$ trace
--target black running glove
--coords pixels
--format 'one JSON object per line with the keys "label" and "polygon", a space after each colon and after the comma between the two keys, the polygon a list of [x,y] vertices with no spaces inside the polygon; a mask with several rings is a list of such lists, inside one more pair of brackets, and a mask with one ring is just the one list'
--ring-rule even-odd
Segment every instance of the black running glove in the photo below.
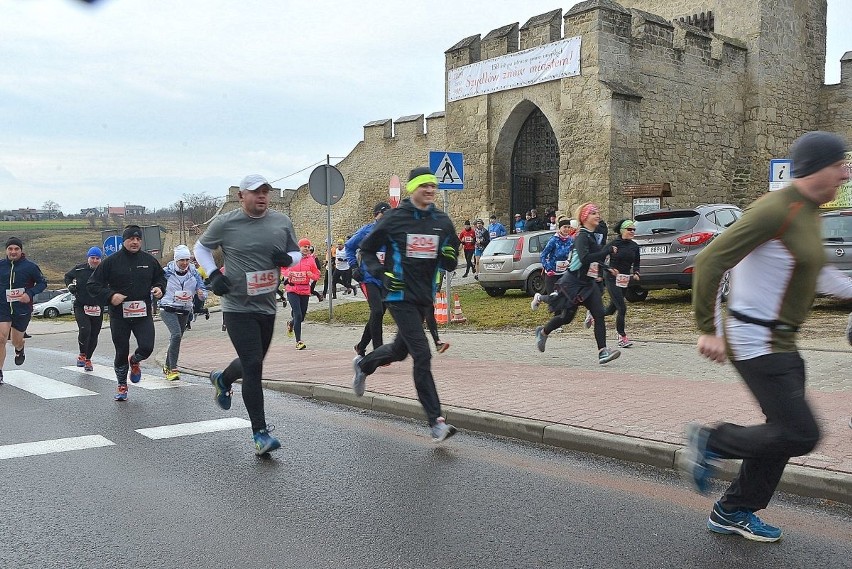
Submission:
{"label": "black running glove", "polygon": [[218,268],[211,273],[205,282],[217,296],[223,296],[229,293],[232,286],[229,279]]}
{"label": "black running glove", "polygon": [[293,262],[292,257],[288,253],[278,250],[274,250],[272,257],[272,261],[274,265],[281,267],[289,267]]}
{"label": "black running glove", "polygon": [[400,279],[390,272],[384,272],[383,275],[383,281],[385,289],[391,292],[396,292],[401,291],[405,289],[405,283]]}

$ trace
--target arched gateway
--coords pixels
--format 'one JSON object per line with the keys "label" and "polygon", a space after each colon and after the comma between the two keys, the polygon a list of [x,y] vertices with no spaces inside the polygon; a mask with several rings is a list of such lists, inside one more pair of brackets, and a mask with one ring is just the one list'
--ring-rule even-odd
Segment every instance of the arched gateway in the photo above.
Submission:
{"label": "arched gateway", "polygon": [[509,209],[509,220],[513,213],[524,213],[533,208],[537,208],[542,216],[547,207],[557,208],[559,195],[559,182],[558,175],[560,155],[558,142],[549,122],[540,109],[535,108],[527,117],[515,140],[511,158],[511,187]]}

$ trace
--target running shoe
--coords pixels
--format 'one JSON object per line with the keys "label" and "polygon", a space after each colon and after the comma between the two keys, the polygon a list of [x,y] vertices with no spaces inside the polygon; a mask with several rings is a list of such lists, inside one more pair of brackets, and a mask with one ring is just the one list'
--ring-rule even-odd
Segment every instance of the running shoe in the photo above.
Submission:
{"label": "running shoe", "polygon": [[852,313],[850,313],[849,316],[847,325],[846,330],[846,334],[847,340],[850,345],[852,345]]}
{"label": "running shoe", "polygon": [[687,426],[686,431],[687,445],[682,454],[679,466],[683,475],[693,486],[698,493],[706,495],[710,489],[710,478],[713,477],[718,460],[718,455],[707,449],[707,442],[710,430],[694,423]]}
{"label": "running shoe", "polygon": [[458,431],[455,427],[447,423],[443,417],[439,417],[434,425],[430,429],[432,438],[434,442],[441,442],[453,436]]}
{"label": "running shoe", "polygon": [[305,343],[301,341],[297,341],[295,346],[296,348],[296,350],[302,350],[306,349],[306,345]]}
{"label": "running shoe", "polygon": [[231,408],[232,391],[226,384],[223,377],[223,371],[212,371],[209,376],[211,383],[214,387],[214,398],[217,404],[221,409],[226,410]]}
{"label": "running shoe", "polygon": [[86,359],[85,354],[79,354],[77,358],[76,365],[78,367],[84,367]]}
{"label": "running shoe", "polygon": [[357,355],[362,356],[362,357],[366,355],[365,349],[360,348],[360,347],[357,343],[354,347],[354,351]]}
{"label": "running shoe", "polygon": [[536,311],[542,301],[542,295],[539,293],[535,293],[531,302],[530,305],[531,310]]}
{"label": "running shoe", "polygon": [[138,362],[134,362],[131,355],[128,359],[129,367],[129,378],[132,383],[138,383],[141,379],[142,374],[140,366]]}
{"label": "running shoe", "polygon": [[114,397],[115,401],[127,401],[128,395],[128,386],[125,384],[118,384],[117,391]]}
{"label": "running shoe", "polygon": [[365,391],[365,386],[367,374],[361,369],[360,362],[364,359],[363,356],[358,355],[353,360],[353,366],[354,374],[352,386],[353,386],[353,390],[356,396],[363,396]]}
{"label": "running shoe", "polygon": [[222,324],[221,329],[222,332],[226,331],[226,325],[224,324]]}
{"label": "running shoe", "polygon": [[618,347],[621,348],[626,348],[630,347],[634,344],[633,343],[626,335],[622,336],[620,334],[618,341]]}
{"label": "running shoe", "polygon": [[442,354],[448,350],[450,346],[449,342],[438,341],[435,345],[436,345],[436,349],[438,354]]}
{"label": "running shoe", "polygon": [[265,454],[280,448],[281,445],[278,439],[270,435],[270,431],[274,428],[272,425],[267,425],[267,429],[262,429],[252,434],[255,447],[255,454],[258,456]]}
{"label": "running shoe", "polygon": [[584,320],[584,326],[587,330],[588,329],[592,327],[594,323],[594,319],[591,313],[587,311],[587,314]]}
{"label": "running shoe", "polygon": [[544,331],[544,326],[539,326],[535,329],[536,345],[537,349],[541,352],[545,352],[545,346],[547,339],[548,335]]}
{"label": "running shoe", "polygon": [[84,371],[90,372],[93,371],[93,365],[90,359],[86,359],[84,363]]}
{"label": "running shoe", "polygon": [[25,360],[25,356],[23,347],[20,351],[16,350],[15,349],[14,363],[19,366],[23,364]]}
{"label": "running shoe", "polygon": [[725,511],[717,500],[707,522],[707,528],[714,532],[724,534],[738,534],[749,540],[763,542],[776,542],[782,537],[782,529],[763,522],[759,517],[749,510],[739,509],[732,512]]}
{"label": "running shoe", "polygon": [[619,350],[613,350],[607,347],[603,347],[599,352],[599,364],[605,364],[609,362],[618,358],[621,354]]}
{"label": "running shoe", "polygon": [[180,372],[174,369],[171,369],[167,372],[165,376],[166,380],[171,381],[180,380],[181,376],[180,377]]}
{"label": "running shoe", "polygon": [[0,385],[2,385],[4,383],[3,378],[3,373],[1,369],[0,372]]}
{"label": "running shoe", "polygon": [[292,320],[287,321],[287,329],[288,337],[294,337],[294,324]]}

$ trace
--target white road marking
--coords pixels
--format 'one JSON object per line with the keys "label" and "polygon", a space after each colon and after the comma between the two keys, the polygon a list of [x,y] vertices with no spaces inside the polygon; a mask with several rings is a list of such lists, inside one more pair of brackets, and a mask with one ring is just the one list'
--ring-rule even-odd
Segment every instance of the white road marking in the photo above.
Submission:
{"label": "white road marking", "polygon": [[[128,383],[132,388],[139,388],[149,390],[154,390],[176,388],[181,385],[180,380],[174,381],[169,381],[162,377],[154,376],[143,372],[141,381],[135,384],[131,383],[128,375]],[[94,370],[90,372],[85,372],[82,368],[74,366],[64,366],[63,369],[74,371],[87,375],[91,375],[117,383],[114,368],[96,364],[93,366]]]}
{"label": "white road marking", "polygon": [[72,385],[53,379],[23,370],[7,370],[4,376],[5,383],[34,394],[44,399],[53,399],[97,395],[99,394],[93,391]]}
{"label": "white road marking", "polygon": [[137,429],[136,432],[150,439],[161,439],[193,435],[197,434],[238,429],[247,428],[251,427],[251,422],[240,418],[226,418],[224,419],[219,419],[154,427],[141,429]]}
{"label": "white road marking", "polygon": [[0,460],[5,459],[54,453],[88,449],[114,445],[115,443],[99,435],[84,436],[49,440],[0,446]]}

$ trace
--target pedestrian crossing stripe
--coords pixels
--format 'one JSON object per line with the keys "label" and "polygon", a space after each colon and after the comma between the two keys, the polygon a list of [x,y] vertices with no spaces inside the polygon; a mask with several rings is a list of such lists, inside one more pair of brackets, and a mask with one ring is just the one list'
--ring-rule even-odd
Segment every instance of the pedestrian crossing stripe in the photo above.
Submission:
{"label": "pedestrian crossing stripe", "polygon": [[0,460],[47,454],[96,448],[115,445],[116,444],[100,435],[88,435],[84,436],[49,440],[0,446]]}
{"label": "pedestrian crossing stripe", "polygon": [[225,418],[219,419],[169,425],[149,428],[137,429],[136,432],[152,440],[186,436],[205,433],[233,430],[247,428],[251,427],[251,422],[240,418]]}
{"label": "pedestrian crossing stripe", "polygon": [[97,392],[65,383],[60,381],[23,370],[10,370],[5,373],[5,383],[33,394],[45,399],[54,399],[85,396],[98,395]]}
{"label": "pedestrian crossing stripe", "polygon": [[[149,390],[154,390],[176,388],[181,385],[181,381],[169,381],[161,377],[143,373],[140,383],[132,384],[132,388],[139,388]],[[74,366],[64,366],[62,369],[73,371],[86,375],[91,375],[117,383],[114,368],[95,364],[92,372],[86,372],[81,368]]]}

